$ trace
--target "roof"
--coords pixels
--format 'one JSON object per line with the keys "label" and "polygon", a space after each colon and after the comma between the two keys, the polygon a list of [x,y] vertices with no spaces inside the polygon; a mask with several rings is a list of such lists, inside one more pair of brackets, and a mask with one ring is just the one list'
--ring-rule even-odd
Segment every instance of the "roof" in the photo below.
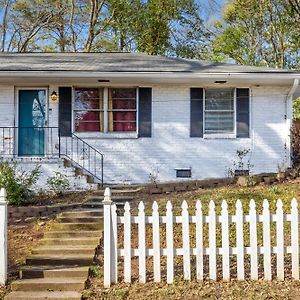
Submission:
{"label": "roof", "polygon": [[234,64],[221,63],[199,60],[195,60],[158,56],[154,56],[136,53],[105,52],[101,53],[0,53],[0,72],[11,71],[47,72],[51,71],[64,72],[112,72],[130,72],[134,73],[141,72],[155,72],[159,73],[163,72],[182,73],[246,73],[295,73],[295,71],[262,67],[245,66]]}

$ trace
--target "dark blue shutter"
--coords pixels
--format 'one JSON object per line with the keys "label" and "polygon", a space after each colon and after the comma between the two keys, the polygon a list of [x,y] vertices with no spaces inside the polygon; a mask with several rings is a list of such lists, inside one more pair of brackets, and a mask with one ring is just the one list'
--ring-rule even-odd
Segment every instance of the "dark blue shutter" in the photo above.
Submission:
{"label": "dark blue shutter", "polygon": [[190,137],[203,137],[203,88],[191,88],[190,91],[190,100],[191,98],[190,105]]}
{"label": "dark blue shutter", "polygon": [[249,136],[250,110],[249,89],[247,88],[237,88],[236,91],[236,108],[237,112],[236,114],[237,138],[248,138]]}
{"label": "dark blue shutter", "polygon": [[59,123],[60,135],[63,136],[71,136],[72,132],[72,88],[70,87],[59,87]]}
{"label": "dark blue shutter", "polygon": [[152,88],[139,88],[139,98],[138,119],[138,136],[141,137],[151,137],[152,133]]}

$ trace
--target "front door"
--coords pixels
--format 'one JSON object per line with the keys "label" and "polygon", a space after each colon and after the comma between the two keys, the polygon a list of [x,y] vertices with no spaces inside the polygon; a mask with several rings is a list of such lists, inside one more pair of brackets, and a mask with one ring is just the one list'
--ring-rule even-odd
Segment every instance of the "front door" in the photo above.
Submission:
{"label": "front door", "polygon": [[46,109],[46,89],[25,89],[23,90],[19,90],[18,96],[19,106],[19,118],[18,145],[18,156],[44,156],[45,152],[45,135],[46,115],[45,113]]}

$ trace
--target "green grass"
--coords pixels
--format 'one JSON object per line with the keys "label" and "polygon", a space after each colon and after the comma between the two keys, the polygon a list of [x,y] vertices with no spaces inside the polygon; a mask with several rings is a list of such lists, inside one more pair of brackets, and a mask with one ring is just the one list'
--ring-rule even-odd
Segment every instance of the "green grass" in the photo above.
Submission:
{"label": "green grass", "polygon": [[[200,200],[203,206],[203,210],[204,214],[207,214],[209,201],[214,199],[217,213],[220,213],[222,199],[227,201],[230,214],[235,213],[235,204],[237,199],[241,200],[245,212],[248,213],[250,199],[254,199],[257,205],[258,212],[262,212],[262,201],[267,198],[270,204],[270,209],[273,214],[276,210],[276,203],[277,199],[282,199],[284,206],[284,210],[288,212],[290,209],[290,203],[293,197],[300,200],[300,181],[295,181],[290,183],[280,183],[272,186],[264,185],[260,185],[252,187],[247,187],[229,186],[213,189],[200,190],[182,193],[171,194],[157,197],[157,201],[161,212],[165,212],[165,205],[169,199],[172,203],[175,214],[181,213],[181,206],[183,199],[188,202],[190,211],[194,212],[196,201]],[[145,205],[146,213],[151,214],[151,209],[152,201],[145,201]]]}

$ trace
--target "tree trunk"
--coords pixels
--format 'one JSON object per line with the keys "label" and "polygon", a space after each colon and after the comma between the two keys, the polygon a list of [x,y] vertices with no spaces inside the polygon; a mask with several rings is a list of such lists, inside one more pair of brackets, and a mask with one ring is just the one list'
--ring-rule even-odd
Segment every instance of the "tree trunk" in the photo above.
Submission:
{"label": "tree trunk", "polygon": [[1,42],[1,46],[0,51],[3,52],[5,51],[6,35],[7,23],[8,7],[9,9],[10,0],[6,0],[4,3],[3,17],[2,22],[2,28],[1,37],[2,35]]}

